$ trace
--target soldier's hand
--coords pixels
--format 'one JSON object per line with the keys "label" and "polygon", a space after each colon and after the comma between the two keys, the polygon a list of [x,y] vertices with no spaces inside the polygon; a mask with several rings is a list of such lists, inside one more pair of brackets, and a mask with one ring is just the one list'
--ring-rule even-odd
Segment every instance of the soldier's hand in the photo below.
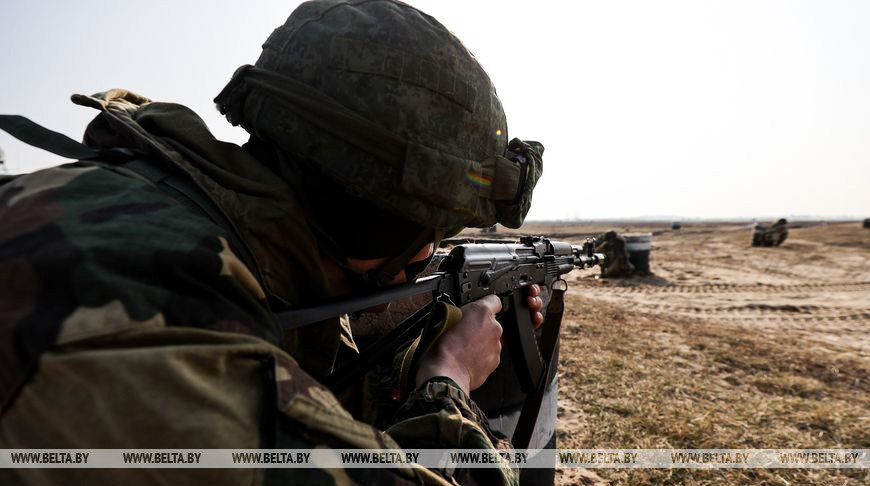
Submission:
{"label": "soldier's hand", "polygon": [[435,376],[444,376],[452,379],[467,393],[479,387],[499,364],[502,329],[494,317],[501,309],[501,301],[497,296],[490,295],[462,307],[462,318],[456,325],[441,336],[421,359],[416,377],[417,386]]}
{"label": "soldier's hand", "polygon": [[527,292],[527,304],[530,310],[532,322],[536,328],[541,326],[544,320],[544,317],[542,312],[543,306],[543,299],[541,296],[541,290],[538,284],[533,284],[528,287]]}

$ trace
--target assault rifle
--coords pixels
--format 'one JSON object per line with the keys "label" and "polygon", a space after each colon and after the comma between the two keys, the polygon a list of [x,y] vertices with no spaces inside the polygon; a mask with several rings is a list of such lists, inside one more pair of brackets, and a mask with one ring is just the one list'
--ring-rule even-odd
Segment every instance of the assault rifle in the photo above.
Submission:
{"label": "assault rifle", "polygon": [[[529,395],[521,414],[520,424],[513,438],[515,447],[524,448],[528,443],[543,394],[555,371],[555,359],[563,306],[563,295],[567,287],[561,277],[577,268],[590,268],[603,262],[604,256],[594,252],[594,240],[587,240],[582,247],[541,237],[525,236],[516,243],[476,243],[456,245],[442,261],[434,274],[371,294],[350,297],[314,307],[293,309],[275,315],[283,328],[293,328],[423,294],[431,294],[431,302],[413,314],[360,354],[358,358],[335,372],[325,381],[335,391],[341,391],[361,378],[374,364],[385,356],[392,356],[402,346],[422,336],[422,340],[435,341],[441,330],[433,329],[443,321],[433,315],[441,301],[459,307],[493,293],[501,299],[502,310],[496,319],[501,323],[508,350],[522,390]],[[528,285],[536,284],[550,288],[552,293],[539,340],[536,336],[529,309],[526,303]],[[530,422],[526,430],[521,430],[523,422]]]}

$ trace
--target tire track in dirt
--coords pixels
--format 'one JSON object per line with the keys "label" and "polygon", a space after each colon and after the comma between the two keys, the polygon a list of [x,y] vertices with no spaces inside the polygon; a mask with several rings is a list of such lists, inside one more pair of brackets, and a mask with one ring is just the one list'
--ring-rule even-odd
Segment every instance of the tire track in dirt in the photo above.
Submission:
{"label": "tire track in dirt", "polygon": [[745,273],[748,271],[758,274],[762,274],[768,276],[784,277],[800,281],[807,276],[799,271],[794,271],[791,267],[787,267],[765,264],[760,264],[756,263],[750,264],[746,264],[739,266],[732,263],[711,261],[704,263],[704,270],[709,271],[715,269]]}
{"label": "tire track in dirt", "polygon": [[[585,295],[617,303],[641,313],[696,318],[732,324],[755,323],[800,331],[806,326],[849,334],[856,329],[865,329],[870,323],[870,308],[866,304],[870,298],[862,293],[870,292],[870,282],[823,282],[773,285],[716,283],[689,285],[657,285],[651,284],[625,285],[602,285],[597,281],[575,281],[575,288]],[[742,294],[747,294],[756,299],[763,296],[771,301],[766,302],[747,302]],[[831,305],[831,302],[845,302],[845,305]]]}
{"label": "tire track in dirt", "polygon": [[[736,305],[716,305],[712,306],[694,305],[682,305],[663,303],[635,302],[634,305],[650,310],[669,312],[677,312],[695,314],[727,313],[742,314],[763,314],[768,313],[790,315],[810,315],[815,316],[838,315],[843,313],[843,307],[830,307],[815,305],[793,305],[789,304],[781,305],[756,304]],[[870,309],[866,309],[869,314]],[[864,309],[856,309],[861,311]]]}
{"label": "tire track in dirt", "polygon": [[661,293],[676,294],[706,294],[729,293],[793,293],[797,292],[819,290],[849,292],[870,291],[870,282],[845,282],[823,283],[789,284],[779,285],[757,284],[729,284],[675,285],[636,285],[626,286],[622,285],[606,286],[585,282],[579,280],[571,283],[582,288],[582,291],[614,295],[639,294],[657,294]]}
{"label": "tire track in dirt", "polygon": [[812,322],[821,324],[839,322],[870,322],[870,309],[854,309],[832,308],[821,311],[804,309],[799,311],[793,311],[755,308],[745,309],[737,307],[718,307],[704,308],[680,306],[663,304],[641,304],[634,308],[639,312],[659,314],[663,312],[688,317],[733,321],[760,320],[791,322]]}

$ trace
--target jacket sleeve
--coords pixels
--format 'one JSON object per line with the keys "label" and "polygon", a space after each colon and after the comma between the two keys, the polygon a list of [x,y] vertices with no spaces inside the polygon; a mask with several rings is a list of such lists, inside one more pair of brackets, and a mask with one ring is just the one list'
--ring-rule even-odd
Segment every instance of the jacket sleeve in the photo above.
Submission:
{"label": "jacket sleeve", "polygon": [[[391,435],[352,418],[329,391],[299,368],[287,354],[257,338],[230,333],[158,326],[140,327],[119,333],[75,341],[43,354],[39,368],[0,417],[0,449],[72,448],[98,449],[401,449]],[[430,470],[422,467],[383,469],[309,467],[305,468],[179,469],[0,469],[1,484],[97,483],[140,484],[294,484],[319,485],[348,484],[433,485],[488,485],[515,484],[509,470],[481,469],[462,471]],[[408,421],[427,424],[429,429],[399,436],[410,437],[407,447],[492,447],[474,423],[462,416],[450,395],[458,391],[445,381],[433,380],[417,391],[421,400],[407,410]],[[458,432],[465,440],[456,442],[439,436]]]}
{"label": "jacket sleeve", "polygon": [[[426,382],[413,392],[397,414],[396,421],[387,431],[402,447],[419,449],[440,448],[494,450],[511,448],[510,443],[506,439],[496,436],[489,428],[484,414],[453,380],[446,377],[434,377]],[[497,469],[469,469],[455,471],[457,479],[486,484],[516,484],[519,472],[505,465]]]}
{"label": "jacket sleeve", "polygon": [[[377,449],[415,448],[420,449],[495,449],[483,415],[452,380],[440,377],[431,379],[413,393],[400,412],[399,422],[385,432],[354,419],[340,404],[333,394],[299,368],[293,360],[283,354],[276,356],[277,401],[281,416],[278,422],[284,424],[279,432],[276,447],[284,448],[300,434],[294,427],[303,426],[306,432],[303,437],[320,437],[320,447]],[[404,475],[411,474],[415,480],[425,484],[458,484],[515,485],[517,480],[517,472],[504,466],[496,469],[435,470],[419,469],[396,470],[393,474]],[[379,470],[347,469],[348,474],[376,474]],[[381,484],[369,476],[359,484]]]}

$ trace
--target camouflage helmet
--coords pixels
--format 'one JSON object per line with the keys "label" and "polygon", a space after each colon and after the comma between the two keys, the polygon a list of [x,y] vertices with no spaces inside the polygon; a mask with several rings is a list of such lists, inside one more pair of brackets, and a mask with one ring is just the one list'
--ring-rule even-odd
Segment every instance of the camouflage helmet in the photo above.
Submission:
{"label": "camouflage helmet", "polygon": [[488,227],[498,222],[508,227],[520,227],[529,208],[533,188],[542,171],[542,146],[534,142],[508,141],[505,114],[489,76],[463,44],[435,19],[405,4],[391,0],[323,0],[303,3],[268,39],[255,66],[242,66],[215,101],[230,122],[277,146],[279,150],[310,165],[350,193],[400,217],[449,235],[466,226]]}

